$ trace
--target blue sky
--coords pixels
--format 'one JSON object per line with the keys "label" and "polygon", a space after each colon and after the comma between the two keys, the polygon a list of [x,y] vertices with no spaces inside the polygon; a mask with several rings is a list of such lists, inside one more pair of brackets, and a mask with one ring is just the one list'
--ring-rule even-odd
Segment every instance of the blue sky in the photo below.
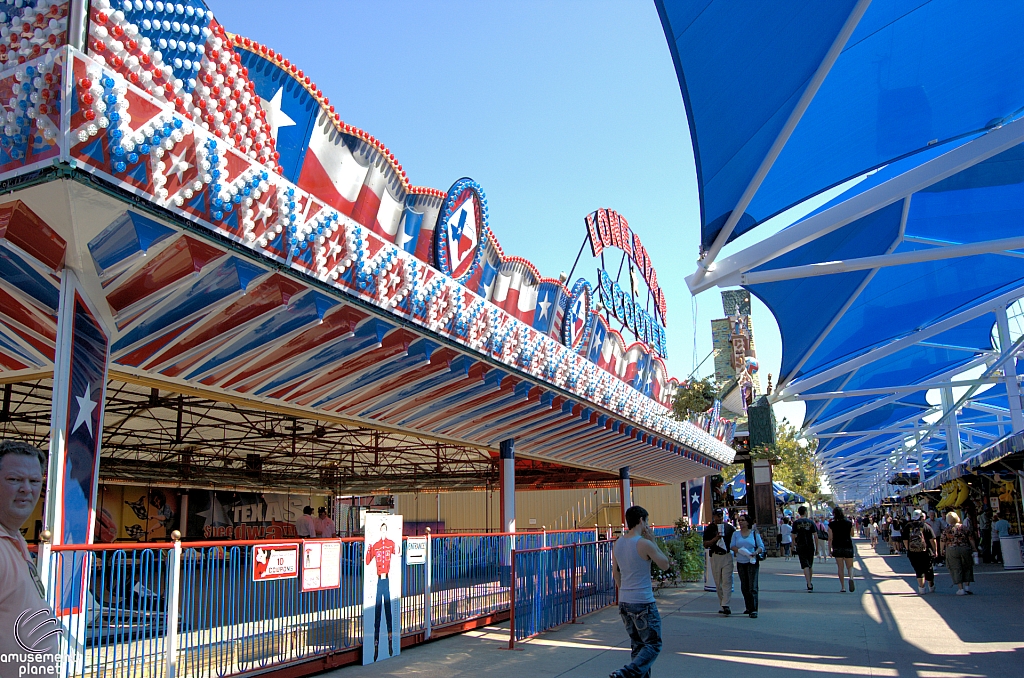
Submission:
{"label": "blue sky", "polygon": [[[365,129],[390,147],[414,184],[446,190],[458,177],[469,176],[481,183],[488,199],[491,226],[506,253],[528,258],[548,277],[570,269],[585,236],[583,216],[602,206],[622,213],[646,245],[668,299],[669,373],[684,379],[711,350],[710,319],[723,316],[718,290],[691,298],[683,278],[694,271],[699,239],[699,213],[694,166],[683,104],[662,27],[652,0],[561,2],[414,2],[410,1],[334,2],[207,0],[225,29],[256,40],[283,53],[317,83],[346,122]],[[777,373],[782,353],[776,323],[767,309],[755,300],[753,319],[762,379]],[[595,278],[597,262],[585,252],[573,277]],[[777,406],[776,414],[800,422],[802,407]],[[707,360],[699,374],[712,373],[712,360]]]}

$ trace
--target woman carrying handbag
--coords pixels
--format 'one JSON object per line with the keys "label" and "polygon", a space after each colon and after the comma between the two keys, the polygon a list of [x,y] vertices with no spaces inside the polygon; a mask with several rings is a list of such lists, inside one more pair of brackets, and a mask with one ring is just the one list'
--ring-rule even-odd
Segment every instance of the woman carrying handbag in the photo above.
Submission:
{"label": "woman carrying handbag", "polygon": [[750,618],[758,618],[758,586],[759,562],[764,558],[765,550],[763,540],[754,527],[752,520],[748,514],[744,514],[739,517],[739,529],[733,534],[730,546],[731,550],[736,554],[736,565],[741,583],[741,589],[745,604],[744,614],[748,614]]}

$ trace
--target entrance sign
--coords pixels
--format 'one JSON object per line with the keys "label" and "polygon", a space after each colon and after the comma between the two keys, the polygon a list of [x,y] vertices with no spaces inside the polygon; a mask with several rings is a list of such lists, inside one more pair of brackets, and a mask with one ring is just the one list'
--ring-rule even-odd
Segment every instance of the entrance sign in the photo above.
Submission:
{"label": "entrance sign", "polygon": [[422,565],[426,563],[427,539],[424,535],[424,537],[410,537],[406,539],[406,565]]}
{"label": "entrance sign", "polygon": [[340,578],[341,540],[333,539],[331,540],[303,540],[302,545],[302,574],[301,591],[306,592],[340,588]]}
{"label": "entrance sign", "polygon": [[659,286],[657,275],[647,251],[636,234],[632,232],[626,219],[613,210],[599,209],[585,218],[592,255],[598,257],[606,247],[615,247],[623,251],[638,270],[647,285],[663,324],[667,324],[667,307],[663,290]]}
{"label": "entrance sign", "polygon": [[254,546],[252,580],[255,582],[294,578],[298,577],[299,547],[298,543],[260,545]]}
{"label": "entrance sign", "polygon": [[365,520],[364,547],[364,589],[363,608],[364,614],[363,665],[399,655],[401,646],[402,534],[403,516],[367,512]]}

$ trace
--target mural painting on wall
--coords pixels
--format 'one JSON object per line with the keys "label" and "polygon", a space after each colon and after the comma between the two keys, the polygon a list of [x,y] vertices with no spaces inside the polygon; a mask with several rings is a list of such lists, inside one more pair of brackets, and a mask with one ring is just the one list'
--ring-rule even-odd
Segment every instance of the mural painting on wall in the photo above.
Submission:
{"label": "mural painting on wall", "polygon": [[180,527],[180,491],[175,489],[128,486],[100,486],[99,501],[95,525],[95,543],[112,543],[118,541],[152,542],[169,541],[171,533]]}
{"label": "mural painting on wall", "polygon": [[295,521],[302,515],[304,506],[310,505],[314,511],[325,504],[322,498],[311,499],[309,495],[256,493],[208,490],[190,490],[186,537],[194,539],[231,539],[242,540],[294,538],[298,536],[295,527]]}

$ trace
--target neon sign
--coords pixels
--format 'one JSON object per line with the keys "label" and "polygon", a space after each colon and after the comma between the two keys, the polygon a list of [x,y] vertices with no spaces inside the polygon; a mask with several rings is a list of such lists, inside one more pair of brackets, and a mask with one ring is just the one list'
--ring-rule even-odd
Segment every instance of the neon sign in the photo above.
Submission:
{"label": "neon sign", "polygon": [[626,219],[613,210],[601,208],[595,211],[585,218],[593,256],[598,257],[605,248],[614,247],[623,251],[637,267],[651,294],[663,325],[667,325],[667,306],[663,290],[659,286],[656,272],[645,248],[636,234],[632,232]]}
{"label": "neon sign", "polygon": [[664,327],[652,316],[635,302],[632,295],[623,291],[616,282],[611,279],[603,269],[599,269],[599,292],[601,300],[607,311],[621,322],[633,332],[639,341],[647,345],[660,356],[667,357],[666,345],[667,345]]}

